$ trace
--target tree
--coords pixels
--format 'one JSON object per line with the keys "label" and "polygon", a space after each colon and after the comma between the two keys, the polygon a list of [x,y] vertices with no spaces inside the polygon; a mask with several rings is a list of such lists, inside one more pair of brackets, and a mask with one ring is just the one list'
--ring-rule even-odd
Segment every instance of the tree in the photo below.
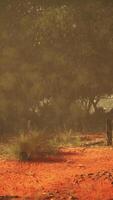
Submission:
{"label": "tree", "polygon": [[[101,97],[105,95],[110,95],[113,93],[112,82],[113,74],[112,61],[113,47],[112,49],[113,21],[113,1],[100,0],[94,2],[89,0],[85,1],[56,1],[56,4],[51,1],[45,1],[44,5],[42,1],[30,0],[16,1],[4,0],[4,3],[0,3],[0,11],[1,20],[0,24],[1,28],[0,39],[1,46],[0,51],[0,70],[1,74],[0,89],[1,103],[2,111],[0,115],[1,123],[11,121],[19,126],[17,129],[25,127],[29,118],[35,119],[36,116],[40,122],[49,111],[49,117],[42,123],[48,127],[48,121],[53,120],[52,125],[58,124],[67,124],[71,120],[70,107],[71,109],[78,101],[86,110],[88,114],[92,106],[97,110],[97,105]],[[44,102],[44,98],[48,100],[49,104],[40,107],[40,102]],[[77,107],[74,112],[82,113]]]}

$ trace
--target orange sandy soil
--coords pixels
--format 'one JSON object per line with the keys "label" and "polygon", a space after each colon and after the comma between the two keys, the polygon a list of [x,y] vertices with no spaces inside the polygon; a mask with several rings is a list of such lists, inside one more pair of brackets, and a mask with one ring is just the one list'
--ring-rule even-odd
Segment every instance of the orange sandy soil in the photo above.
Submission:
{"label": "orange sandy soil", "polygon": [[77,148],[67,148],[61,149],[61,153],[56,157],[52,157],[45,161],[35,162],[26,162],[12,161],[0,160],[0,196],[7,196],[5,195],[21,197],[21,199],[42,200],[113,200],[113,149],[109,147],[100,147],[87,148],[79,147]]}

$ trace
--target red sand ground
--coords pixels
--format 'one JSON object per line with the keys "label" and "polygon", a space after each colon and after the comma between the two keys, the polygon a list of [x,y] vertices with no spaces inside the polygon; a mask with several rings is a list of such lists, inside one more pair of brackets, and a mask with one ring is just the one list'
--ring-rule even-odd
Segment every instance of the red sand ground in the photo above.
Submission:
{"label": "red sand ground", "polygon": [[47,200],[73,200],[77,199],[82,200],[113,200],[113,149],[108,147],[83,148],[82,147],[78,148],[72,148],[62,149],[60,155],[56,158],[50,158],[45,163],[44,161],[40,162],[26,162],[10,161],[0,160],[0,196],[5,195],[9,195],[14,196],[14,195],[22,197],[21,199],[26,199],[27,196],[32,200],[42,200],[40,199]]}

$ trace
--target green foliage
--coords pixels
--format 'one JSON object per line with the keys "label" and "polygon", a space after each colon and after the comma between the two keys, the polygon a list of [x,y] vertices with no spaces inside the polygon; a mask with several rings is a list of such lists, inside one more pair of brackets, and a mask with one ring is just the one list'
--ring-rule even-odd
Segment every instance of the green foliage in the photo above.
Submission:
{"label": "green foliage", "polygon": [[[113,41],[112,37],[113,33],[113,2],[109,1],[73,1],[43,1],[45,2],[35,0],[12,1],[3,0],[6,3],[0,3],[0,18],[1,16],[0,26],[1,30],[0,35],[0,45],[1,43],[0,53],[0,133],[7,132],[17,132],[20,130],[26,130],[28,120],[31,120],[31,129],[54,129],[59,128],[63,129],[64,125],[69,129],[71,128],[76,129],[80,120],[84,120],[90,112],[92,105],[96,111],[98,101],[94,101],[105,95],[111,95],[113,92],[112,82],[113,76],[113,69],[112,65],[113,57]],[[46,98],[47,102],[43,103]]]}

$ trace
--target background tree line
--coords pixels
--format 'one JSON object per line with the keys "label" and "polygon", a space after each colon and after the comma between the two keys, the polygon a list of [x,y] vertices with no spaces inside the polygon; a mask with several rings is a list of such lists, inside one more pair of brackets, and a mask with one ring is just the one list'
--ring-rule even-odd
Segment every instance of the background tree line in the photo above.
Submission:
{"label": "background tree line", "polygon": [[[97,107],[98,103],[103,96],[108,96],[113,94],[113,85],[112,83],[113,75],[113,0],[90,0],[68,1],[64,0],[50,1],[27,0],[19,1],[5,0],[0,2],[0,88],[0,132],[17,132],[20,130],[26,130],[28,120],[30,120],[32,129],[42,129],[53,130],[66,128],[75,130],[103,128],[103,124],[102,116],[104,120],[107,115]],[[94,114],[89,113],[93,106]],[[101,123],[98,121],[101,116]]]}

